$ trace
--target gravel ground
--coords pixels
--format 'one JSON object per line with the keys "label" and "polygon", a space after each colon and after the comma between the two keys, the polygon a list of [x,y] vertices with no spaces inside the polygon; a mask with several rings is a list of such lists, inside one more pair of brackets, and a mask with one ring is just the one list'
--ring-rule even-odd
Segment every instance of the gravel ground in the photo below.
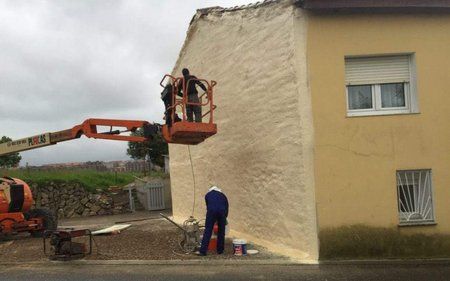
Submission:
{"label": "gravel ground", "polygon": [[[261,259],[280,258],[279,256],[275,256],[263,248],[255,245],[248,245],[248,249],[257,249],[261,253],[254,255],[249,255],[241,257],[233,255],[231,239],[226,239],[225,252],[222,256],[215,253],[208,253],[208,257],[199,257],[195,255],[183,253],[179,246],[182,236],[181,231],[163,219],[152,219],[143,221],[133,222],[131,227],[119,234],[113,235],[94,236],[93,254],[85,258],[91,260],[153,260],[221,259]],[[29,237],[28,234],[22,234],[0,241],[0,262],[23,261],[40,261],[48,259],[43,252],[43,244],[42,239]]]}

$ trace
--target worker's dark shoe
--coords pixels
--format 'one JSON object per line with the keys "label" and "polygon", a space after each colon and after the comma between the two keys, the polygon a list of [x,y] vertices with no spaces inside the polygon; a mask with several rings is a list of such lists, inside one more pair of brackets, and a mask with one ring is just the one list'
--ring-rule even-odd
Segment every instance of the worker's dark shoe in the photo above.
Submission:
{"label": "worker's dark shoe", "polygon": [[223,254],[223,251],[219,252],[216,253],[219,255]]}

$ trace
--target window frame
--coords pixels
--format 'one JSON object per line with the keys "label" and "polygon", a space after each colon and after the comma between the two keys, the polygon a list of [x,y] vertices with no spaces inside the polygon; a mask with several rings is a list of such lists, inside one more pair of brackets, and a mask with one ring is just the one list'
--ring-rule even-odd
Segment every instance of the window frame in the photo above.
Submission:
{"label": "window frame", "polygon": [[[396,194],[398,217],[398,226],[417,226],[432,225],[436,225],[435,201],[433,189],[432,170],[430,169],[415,169],[413,170],[397,170],[396,173]],[[426,181],[429,185],[429,197],[431,201],[429,210],[431,213],[431,219],[411,220],[404,220],[404,217],[412,214],[417,213],[417,207],[419,205],[423,207],[423,202],[419,202],[420,196],[420,183],[416,182],[407,182],[406,185],[403,184],[400,177],[400,182],[402,187],[399,186],[399,174],[404,173],[417,173],[425,172],[428,179],[424,178],[424,184]],[[410,204],[413,202],[415,212],[402,211],[402,204],[404,208],[409,208],[408,201]],[[403,191],[403,197],[408,199],[407,206],[401,203],[401,196],[400,187]],[[413,189],[413,197],[408,189],[408,195],[406,195],[403,186],[405,186],[409,189],[411,186]],[[418,193],[416,194],[414,190],[417,185]],[[416,202],[416,196],[419,197]],[[423,201],[425,197],[421,197]],[[425,196],[425,191],[422,194]]]}
{"label": "window frame", "polygon": [[[372,84],[361,84],[357,85],[346,85],[346,90],[347,100],[346,98],[347,104],[347,111],[356,112],[370,112],[376,110],[375,105],[374,107],[375,101],[375,96],[374,85]],[[371,108],[361,109],[349,109],[350,106],[349,101],[348,86],[371,86],[372,103],[372,107]]]}
{"label": "window frame", "polygon": [[[409,71],[410,77],[409,81],[404,81],[381,83],[371,83],[357,84],[345,83],[346,103],[346,113],[347,117],[369,116],[384,115],[411,114],[419,113],[417,89],[416,83],[417,81],[415,57],[415,53],[403,53],[399,54],[368,55],[349,56],[345,56],[344,61],[344,65],[346,64],[345,60],[355,58],[380,58],[387,57],[404,56],[408,57],[409,65]],[[405,101],[405,107],[391,107],[383,108],[381,98],[381,85],[386,84],[394,84],[397,83],[403,83],[404,87]],[[360,85],[368,85],[372,86],[372,108],[366,109],[349,109],[349,95],[348,86],[358,86]]]}
{"label": "window frame", "polygon": [[[376,84],[376,88],[378,88],[378,95],[379,99],[377,100],[378,104],[377,105],[377,109],[382,110],[399,110],[403,111],[406,110],[410,111],[409,100],[410,100],[409,95],[410,95],[409,82],[404,82],[402,83],[390,83]],[[381,85],[388,85],[391,84],[403,84],[404,92],[405,106],[399,107],[387,107],[383,108],[382,105],[381,89]]]}

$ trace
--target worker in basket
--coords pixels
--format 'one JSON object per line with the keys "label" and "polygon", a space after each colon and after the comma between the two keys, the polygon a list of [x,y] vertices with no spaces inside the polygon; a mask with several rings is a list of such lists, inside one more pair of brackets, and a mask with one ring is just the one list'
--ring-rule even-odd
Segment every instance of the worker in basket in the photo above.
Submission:
{"label": "worker in basket", "polygon": [[221,254],[224,252],[225,232],[225,227],[227,223],[228,210],[229,206],[227,198],[220,188],[216,186],[212,186],[209,190],[205,196],[206,206],[207,210],[206,217],[205,228],[201,245],[201,247],[197,255],[205,256],[206,254],[213,230],[214,225],[217,221],[218,226],[217,243],[217,254]]}
{"label": "worker in basket", "polygon": [[[173,87],[172,85],[169,81],[161,93],[161,99],[163,100],[165,107],[165,117],[166,123],[170,128],[172,125],[172,114],[174,110],[173,105]],[[174,122],[177,122],[182,121],[181,120],[176,112],[175,111],[174,118]]]}
{"label": "worker in basket", "polygon": [[[197,84],[201,88],[206,92],[207,90],[206,86],[202,82],[198,81],[196,76],[190,74],[189,70],[185,67],[182,71],[183,76],[183,80],[179,82],[178,87],[178,94],[180,94],[183,89],[187,89],[187,99],[188,103],[200,103],[196,86]],[[202,123],[202,110],[201,105],[197,105],[187,104],[186,109],[187,118],[189,122],[193,122],[195,117],[195,122]]]}

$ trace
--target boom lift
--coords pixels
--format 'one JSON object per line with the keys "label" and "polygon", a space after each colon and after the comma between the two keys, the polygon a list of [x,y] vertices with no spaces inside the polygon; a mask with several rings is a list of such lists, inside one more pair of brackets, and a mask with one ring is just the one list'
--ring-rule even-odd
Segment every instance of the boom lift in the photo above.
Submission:
{"label": "boom lift", "polygon": [[[159,84],[163,87],[171,89],[171,105],[166,107],[165,117],[166,122],[169,116],[173,121],[179,112],[182,117],[176,122],[168,122],[163,125],[140,120],[92,119],[88,119],[70,129],[37,135],[0,144],[0,156],[43,147],[79,138],[83,135],[89,138],[136,142],[143,142],[151,139],[157,134],[162,134],[164,140],[169,143],[195,145],[201,143],[207,138],[217,133],[217,127],[213,120],[213,112],[216,107],[213,103],[213,89],[217,82],[203,79],[196,79],[206,85],[207,90],[200,94],[199,103],[188,102],[186,87],[195,81],[184,81],[183,77],[178,78],[170,75],[165,75]],[[30,187],[22,180],[3,176],[0,180],[0,235],[12,234],[20,232],[29,232],[34,236],[41,236],[47,230],[55,230],[57,226],[57,219],[51,211],[44,209],[31,209],[33,199]],[[188,105],[206,107],[208,111],[202,115],[209,120],[206,122],[196,123],[187,121],[186,109]],[[136,131],[140,127],[145,132],[143,137],[123,134]],[[109,127],[109,130],[101,131],[101,127]]]}

